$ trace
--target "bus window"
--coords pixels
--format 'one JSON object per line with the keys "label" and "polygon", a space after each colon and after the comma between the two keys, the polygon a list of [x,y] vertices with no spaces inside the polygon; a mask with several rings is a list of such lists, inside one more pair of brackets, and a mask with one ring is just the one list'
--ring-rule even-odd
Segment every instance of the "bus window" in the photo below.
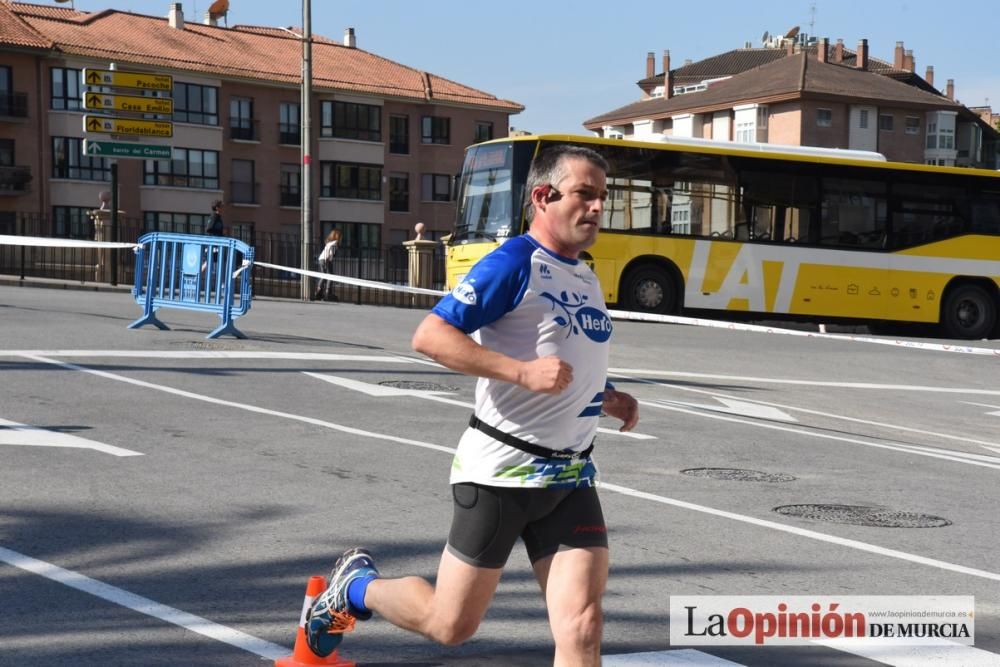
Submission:
{"label": "bus window", "polygon": [[639,232],[653,232],[654,206],[651,184],[648,180],[611,177],[607,179],[608,198],[605,203],[602,224],[603,229]]}
{"label": "bus window", "polygon": [[822,183],[823,192],[820,225],[820,243],[824,245],[870,248],[882,248],[885,240],[887,209],[886,186],[885,182],[835,178],[823,178]]}
{"label": "bus window", "polygon": [[960,204],[965,197],[963,189],[953,187],[924,184],[897,184],[891,188],[894,202],[893,221],[893,236],[892,247],[901,248],[927,243],[949,237],[959,233],[963,230],[963,221],[959,213]]}
{"label": "bus window", "polygon": [[1000,192],[988,192],[983,192],[981,196],[974,199],[971,205],[971,220],[970,231],[974,233],[993,234],[1000,235]]}

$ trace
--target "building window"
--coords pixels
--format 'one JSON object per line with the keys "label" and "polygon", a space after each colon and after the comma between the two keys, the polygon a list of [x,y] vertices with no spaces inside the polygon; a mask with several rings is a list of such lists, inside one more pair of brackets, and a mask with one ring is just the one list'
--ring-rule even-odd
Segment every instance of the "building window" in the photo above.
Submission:
{"label": "building window", "polygon": [[389,210],[395,212],[409,212],[409,175],[405,173],[394,173],[390,175],[389,186]]}
{"label": "building window", "polygon": [[253,99],[244,97],[233,97],[230,101],[230,138],[237,140],[241,140],[254,141],[259,139],[253,118]]}
{"label": "building window", "polygon": [[450,144],[450,118],[434,116],[423,116],[421,126],[421,141],[425,144]]}
{"label": "building window", "polygon": [[817,109],[816,122],[818,127],[832,127],[832,110],[820,108],[821,109]]}
{"label": "building window", "polygon": [[214,151],[180,148],[174,148],[172,160],[144,160],[144,185],[150,185],[197,188],[208,189],[219,189],[218,152]]}
{"label": "building window", "polygon": [[13,87],[13,77],[12,68],[8,66],[0,66],[0,116],[7,117],[27,117],[27,96],[23,93],[15,93]]}
{"label": "building window", "polygon": [[237,222],[229,224],[229,234],[231,237],[244,242],[249,245],[253,245],[254,231],[254,227],[253,223],[247,222]]}
{"label": "building window", "polygon": [[207,228],[210,216],[206,214],[197,214],[165,212],[144,211],[144,232],[157,231],[193,234],[204,234]]}
{"label": "building window", "polygon": [[82,207],[54,206],[53,211],[53,227],[55,236],[64,238],[83,239],[94,239],[94,224],[89,215],[90,208]]}
{"label": "building window", "polygon": [[926,147],[929,149],[933,149],[937,148],[937,122],[928,122],[927,127],[927,142]]}
{"label": "building window", "polygon": [[86,156],[82,154],[82,139],[69,137],[52,137],[53,173],[53,178],[59,178],[98,181],[110,181],[110,167],[108,161],[103,158]]}
{"label": "building window", "polygon": [[341,232],[340,248],[349,252],[356,252],[362,250],[378,250],[381,246],[381,225],[368,223],[321,221],[321,237],[325,238],[334,227]]}
{"label": "building window", "polygon": [[58,110],[79,110],[81,106],[81,70],[69,68],[51,68],[51,108]]}
{"label": "building window", "polygon": [[476,121],[475,128],[474,143],[478,143],[491,140],[494,138],[494,126],[493,122],[485,121]]}
{"label": "building window", "polygon": [[300,164],[286,164],[280,165],[280,206],[286,206],[297,207],[301,206],[301,173]]}
{"label": "building window", "polygon": [[218,125],[218,89],[214,87],[180,82],[175,82],[173,92],[174,107],[173,120],[177,122],[184,122],[207,125]]}
{"label": "building window", "polygon": [[255,165],[253,160],[233,159],[231,163],[231,179],[229,193],[230,200],[235,203],[257,204],[255,176]]}
{"label": "building window", "polygon": [[12,139],[0,139],[0,166],[11,167],[15,166],[15,141]]}
{"label": "building window", "polygon": [[423,201],[446,202],[451,201],[450,191],[451,177],[445,174],[423,174],[421,185],[421,198]]}
{"label": "building window", "polygon": [[344,102],[323,101],[321,105],[321,136],[370,141],[381,141],[381,107],[377,106]]}
{"label": "building window", "polygon": [[879,129],[882,131],[893,131],[894,127],[894,116],[890,114],[879,114]]}
{"label": "building window", "polygon": [[300,105],[297,103],[280,103],[279,110],[279,144],[301,145],[300,110]]}
{"label": "building window", "polygon": [[369,200],[381,200],[381,178],[382,170],[380,166],[351,163],[323,162],[321,166],[321,196],[343,198]]}
{"label": "building window", "polygon": [[939,131],[938,147],[941,149],[946,149],[950,150],[954,149],[954,129],[942,128]]}
{"label": "building window", "polygon": [[409,154],[409,118],[405,115],[390,115],[390,143],[389,152],[395,154]]}
{"label": "building window", "polygon": [[859,129],[868,129],[869,111],[865,109],[861,109],[859,113]]}
{"label": "building window", "polygon": [[920,118],[916,116],[906,116],[905,121],[905,134],[912,135],[917,135],[920,131]]}
{"label": "building window", "polygon": [[754,122],[737,122],[735,129],[735,142],[740,143],[753,143],[756,139],[756,130]]}

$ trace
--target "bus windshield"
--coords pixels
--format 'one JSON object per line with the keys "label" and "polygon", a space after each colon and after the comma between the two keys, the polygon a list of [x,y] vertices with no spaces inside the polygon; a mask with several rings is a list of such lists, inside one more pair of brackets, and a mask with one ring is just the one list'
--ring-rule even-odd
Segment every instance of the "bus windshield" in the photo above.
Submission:
{"label": "bus windshield", "polygon": [[[501,241],[519,233],[524,178],[530,158],[530,146],[506,143],[475,146],[467,150],[459,187],[457,223],[451,242],[458,243],[478,240]],[[521,159],[516,159],[515,155],[521,155]]]}

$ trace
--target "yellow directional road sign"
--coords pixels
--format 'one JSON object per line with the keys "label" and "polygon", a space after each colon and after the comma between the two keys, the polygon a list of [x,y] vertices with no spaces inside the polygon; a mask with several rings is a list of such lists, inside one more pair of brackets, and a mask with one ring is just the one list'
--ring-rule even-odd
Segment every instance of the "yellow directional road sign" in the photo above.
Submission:
{"label": "yellow directional road sign", "polygon": [[90,110],[121,111],[135,113],[166,114],[173,114],[173,99],[122,95],[117,95],[89,92],[83,94],[84,108]]}
{"label": "yellow directional road sign", "polygon": [[169,138],[173,136],[173,124],[169,122],[84,115],[83,120],[83,132],[130,135],[152,137],[162,137]]}
{"label": "yellow directional road sign", "polygon": [[118,70],[103,70],[87,68],[83,70],[84,84],[91,86],[107,86],[131,88],[158,91],[172,91],[173,85],[172,75],[120,71]]}

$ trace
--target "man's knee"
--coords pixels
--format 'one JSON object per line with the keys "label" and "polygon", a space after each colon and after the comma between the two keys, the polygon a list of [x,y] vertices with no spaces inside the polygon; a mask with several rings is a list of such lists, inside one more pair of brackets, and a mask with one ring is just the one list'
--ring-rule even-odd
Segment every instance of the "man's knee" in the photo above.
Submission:
{"label": "man's knee", "polygon": [[600,645],[603,628],[603,612],[599,602],[594,602],[586,606],[577,613],[561,615],[551,619],[552,631],[557,644],[573,645],[583,648],[592,648]]}
{"label": "man's knee", "polygon": [[427,628],[429,637],[435,641],[447,646],[457,646],[468,640],[474,635],[478,628],[480,620],[475,618],[461,617],[453,617],[444,619],[436,619],[431,627]]}

